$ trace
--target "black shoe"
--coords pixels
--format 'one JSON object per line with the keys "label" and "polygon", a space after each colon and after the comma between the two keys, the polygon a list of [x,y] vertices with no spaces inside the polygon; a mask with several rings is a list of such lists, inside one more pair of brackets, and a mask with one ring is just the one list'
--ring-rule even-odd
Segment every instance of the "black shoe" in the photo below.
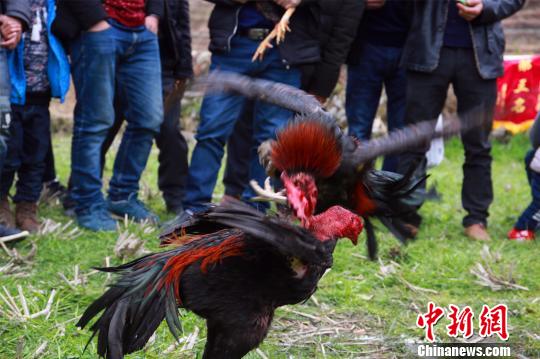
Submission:
{"label": "black shoe", "polygon": [[62,202],[68,193],[68,189],[63,185],[62,185],[58,179],[55,180],[47,182],[43,184],[43,188],[41,196],[41,201],[46,201],[57,198]]}
{"label": "black shoe", "polygon": [[181,203],[177,204],[173,204],[167,203],[166,207],[168,212],[173,214],[178,215],[182,214],[184,211],[183,205]]}
{"label": "black shoe", "polygon": [[16,242],[21,240],[28,236],[30,234],[26,231],[22,231],[18,229],[14,228],[9,228],[2,225],[0,225],[0,241],[4,243],[11,242]]}
{"label": "black shoe", "polygon": [[75,201],[73,200],[68,192],[64,197],[61,202],[64,209],[64,214],[69,217],[73,217],[72,218],[76,217],[75,209],[76,205]]}

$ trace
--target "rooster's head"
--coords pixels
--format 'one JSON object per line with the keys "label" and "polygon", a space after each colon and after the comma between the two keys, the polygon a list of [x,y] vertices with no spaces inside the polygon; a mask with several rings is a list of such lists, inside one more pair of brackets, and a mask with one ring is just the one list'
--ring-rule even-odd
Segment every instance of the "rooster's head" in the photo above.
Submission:
{"label": "rooster's head", "polygon": [[358,238],[363,229],[364,224],[362,218],[350,211],[340,206],[334,206],[319,214],[308,219],[306,228],[320,240],[323,241],[342,238],[349,238],[355,246],[357,244]]}

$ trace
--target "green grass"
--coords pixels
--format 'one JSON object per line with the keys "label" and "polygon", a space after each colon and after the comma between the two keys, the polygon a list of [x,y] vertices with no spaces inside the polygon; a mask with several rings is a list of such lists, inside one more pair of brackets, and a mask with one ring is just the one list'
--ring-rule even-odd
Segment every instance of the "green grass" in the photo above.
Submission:
{"label": "green grass", "polygon": [[[383,231],[378,231],[381,261],[386,266],[392,261],[399,263],[398,273],[384,277],[380,273],[380,263],[365,260],[365,246],[354,247],[347,241],[340,242],[335,253],[335,266],[321,281],[314,301],[280,310],[269,336],[260,349],[270,358],[375,357],[411,357],[404,344],[410,340],[421,340],[424,332],[415,326],[418,310],[425,311],[429,300],[443,307],[451,303],[461,306],[470,305],[475,311],[475,330],[478,330],[477,319],[483,304],[493,305],[503,303],[509,306],[510,341],[514,346],[514,352],[538,358],[540,347],[540,265],[538,243],[516,244],[505,240],[505,235],[531,197],[521,162],[529,144],[525,136],[517,136],[507,145],[495,144],[493,153],[495,158],[493,169],[495,200],[491,208],[490,231],[493,239],[488,245],[492,253],[501,253],[501,261],[491,265],[496,273],[505,275],[513,265],[513,277],[518,284],[528,287],[529,291],[504,290],[496,292],[476,284],[470,269],[481,260],[480,253],[484,244],[471,241],[463,236],[461,222],[463,215],[460,198],[462,148],[457,139],[448,143],[445,162],[431,173],[443,197],[442,202],[427,203],[422,210],[425,220],[417,240],[399,249],[396,240]],[[31,266],[24,267],[23,276],[0,275],[0,284],[14,295],[19,284],[23,287],[28,298],[31,313],[44,307],[51,289],[58,290],[50,318],[39,317],[25,322],[19,322],[0,315],[0,358],[15,358],[18,346],[24,358],[30,357],[43,342],[48,342],[43,358],[95,358],[95,342],[82,354],[90,332],[76,330],[74,324],[88,304],[103,292],[107,279],[103,274],[91,275],[86,284],[71,289],[59,276],[59,271],[71,279],[74,266],[79,264],[82,274],[90,272],[92,266],[103,266],[105,256],[111,256],[113,265],[122,262],[111,253],[118,235],[85,232],[74,240],[61,235],[38,236],[17,245],[17,250],[24,254],[30,250],[30,241],[35,241],[39,248]],[[143,196],[164,219],[164,205],[156,188],[157,157],[154,149],[143,179]],[[201,329],[195,349],[187,352],[174,351],[172,356],[190,358],[201,355],[205,334],[203,321],[189,313],[182,313],[186,336],[197,327]],[[174,341],[164,325],[159,330],[155,342],[129,358],[157,358]],[[69,173],[69,137],[57,137],[55,141],[58,171],[64,183]],[[69,221],[58,205],[42,205],[41,216],[63,222]],[[137,226],[131,225],[130,230],[145,238],[148,249],[157,249],[155,234],[144,234]],[[310,328],[319,328],[322,332],[291,343],[299,333]],[[444,341],[450,341],[444,331],[445,321],[441,321],[435,333]],[[418,287],[433,290],[437,293],[409,289],[400,277]],[[0,267],[8,262],[6,255],[0,251]],[[337,333],[328,332],[328,327],[338,327]],[[113,164],[110,156],[107,177]],[[259,354],[251,353],[248,358],[258,358]],[[0,300],[0,309],[5,311],[6,307]]]}

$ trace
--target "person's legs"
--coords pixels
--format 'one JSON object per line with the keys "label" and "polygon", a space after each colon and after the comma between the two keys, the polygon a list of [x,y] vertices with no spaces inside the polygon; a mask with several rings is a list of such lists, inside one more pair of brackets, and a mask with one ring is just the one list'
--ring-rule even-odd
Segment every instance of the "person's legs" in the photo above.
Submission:
{"label": "person's legs", "polygon": [[[140,177],[146,165],[153,142],[154,135],[158,133],[163,117],[163,108],[159,50],[156,36],[147,30],[139,33],[120,31],[121,48],[125,48],[117,67],[117,80],[125,95],[127,126],[115,160],[114,173],[110,183],[109,198],[113,201],[127,200],[129,196],[138,192]],[[133,34],[139,38],[133,44],[131,43]]]}
{"label": "person's legs", "polygon": [[23,125],[24,107],[14,105],[11,112],[10,119],[9,137],[6,136],[7,144],[7,149],[3,163],[3,168],[1,169],[0,184],[0,224],[9,228],[13,228],[16,226],[15,217],[10,205],[9,197],[8,196],[14,181],[15,175],[21,164],[23,135]]}
{"label": "person's legs", "polygon": [[[11,88],[8,64],[7,59],[7,52],[5,48],[0,47],[0,173],[3,166],[5,157],[7,153],[7,139],[9,135],[10,124],[12,120],[10,100],[11,92]],[[2,37],[0,33],[0,41]]]}
{"label": "person's legs", "polygon": [[115,34],[118,30],[112,28],[96,33],[85,32],[72,44],[71,55],[73,78],[77,96],[77,103],[75,108],[72,147],[72,167],[70,183],[71,187],[71,197],[74,201],[79,222],[82,226],[96,230],[104,229],[109,230],[115,229],[115,224],[106,211],[102,192],[101,169],[101,149],[106,135],[114,120],[114,111],[113,104],[117,55]]}
{"label": "person's legs", "polygon": [[525,157],[525,168],[531,189],[532,200],[527,208],[522,213],[514,226],[515,229],[519,231],[535,231],[540,223],[540,173],[535,172],[530,168],[530,164],[535,154],[536,150],[530,150]]}
{"label": "person's legs", "polygon": [[[384,82],[385,89],[387,97],[387,117],[388,131],[391,132],[404,126],[406,102],[406,92],[407,88],[406,71],[399,66],[402,52],[401,48],[389,48],[387,50],[387,70]],[[399,155],[390,155],[385,157],[382,169],[387,171],[396,172],[399,161]]]}
{"label": "person's legs", "polygon": [[223,183],[225,187],[225,195],[233,197],[239,198],[247,187],[249,182],[249,174],[251,150],[253,141],[253,128],[254,106],[253,101],[248,101],[239,120],[236,124],[227,144],[227,158],[225,171],[223,179]]}
{"label": "person's legs", "polygon": [[164,119],[159,133],[155,138],[159,153],[158,185],[163,195],[166,205],[168,211],[176,213],[181,212],[183,208],[182,203],[188,170],[188,146],[186,141],[180,130],[181,102],[184,89],[180,89],[175,92],[175,80],[171,74],[163,74],[162,79],[163,83],[164,109]]}
{"label": "person's legs", "polygon": [[[9,136],[10,125],[12,120],[10,100],[11,88],[9,72],[7,60],[7,53],[5,48],[0,47],[0,175],[1,175],[5,157],[7,152],[7,140]],[[18,240],[28,236],[28,232],[21,232],[20,230],[13,228],[8,228],[7,226],[0,224],[0,237],[4,243],[5,242]],[[4,206],[0,206],[0,211],[2,211]],[[0,33],[0,41],[2,41],[2,37]]]}
{"label": "person's legs", "polygon": [[[287,124],[294,114],[290,111],[280,107],[261,101],[255,101],[254,113],[253,134],[254,140],[252,144],[249,176],[249,180],[254,180],[258,182],[260,186],[263,186],[267,175],[265,170],[259,161],[257,150],[260,144],[266,140],[275,138],[278,130]],[[278,51],[272,51],[266,55],[264,61],[261,65],[262,71],[258,77],[268,80],[285,84],[299,88],[301,84],[301,72],[296,68],[285,67],[282,62],[281,57]],[[256,196],[252,188],[248,186],[243,193],[242,198],[247,201]],[[255,206],[261,210],[267,210],[268,204],[264,203],[259,203]]]}
{"label": "person's legs", "polygon": [[[199,212],[205,209],[212,200],[212,196],[215,186],[224,153],[224,146],[234,128],[235,123],[240,116],[246,101],[244,97],[232,94],[222,93],[218,94],[209,94],[204,97],[201,109],[201,121],[196,135],[197,143],[192,155],[184,200],[184,208],[193,212]],[[211,71],[216,70],[246,74],[250,75],[257,64],[251,62],[251,57],[257,47],[251,44],[252,40],[235,36],[232,40],[232,50],[226,55],[213,54],[212,58]]]}
{"label": "person's legs", "polygon": [[[441,52],[440,63],[436,70],[430,73],[425,73],[413,71],[407,71],[406,101],[405,114],[405,125],[411,125],[421,121],[435,120],[439,115],[443,109],[452,75],[453,63],[453,58],[445,54],[446,49],[442,48]],[[421,176],[425,175],[426,171],[426,165],[425,154],[431,144],[427,142],[406,151],[400,155],[399,163],[397,167],[397,172],[404,174],[408,172],[412,166],[417,166],[416,175]]]}
{"label": "person's legs", "polygon": [[118,85],[125,95],[127,126],[115,160],[113,176],[110,182],[109,195],[109,210],[115,214],[123,217],[125,215],[138,221],[147,220],[157,222],[158,218],[149,212],[137,198],[140,178],[148,160],[154,137],[158,132],[163,119],[163,110],[161,74],[159,51],[157,36],[149,31],[134,32],[118,30],[118,41],[121,54],[119,60],[117,68],[117,77]]}
{"label": "person's legs", "polygon": [[349,129],[348,134],[362,140],[368,140],[371,136],[372,128],[379,104],[381,94],[383,85],[385,48],[367,44],[362,47],[362,53],[359,64],[348,66],[346,98],[346,110]]}
{"label": "person's legs", "polygon": [[20,168],[23,154],[23,141],[24,131],[23,127],[25,112],[25,107],[23,106],[13,105],[12,108],[10,130],[10,134],[7,143],[7,152],[1,174],[0,189],[0,197],[4,201],[8,196],[14,181],[15,175]]}
{"label": "person's legs", "polygon": [[21,164],[18,173],[17,190],[13,199],[15,203],[22,202],[36,203],[39,199],[42,187],[42,181],[45,168],[45,161],[50,145],[50,116],[48,106],[44,105],[28,106],[24,106],[24,111],[22,127],[23,129],[21,159]]}
{"label": "person's legs", "polygon": [[[493,200],[493,193],[491,173],[491,144],[489,140],[489,135],[492,128],[493,114],[497,93],[496,80],[484,80],[479,76],[476,66],[473,51],[460,49],[456,69],[456,74],[453,84],[458,102],[458,112],[461,118],[466,120],[471,110],[482,108],[481,114],[484,125],[470,130],[463,134],[461,138],[465,149],[465,161],[463,167],[464,179],[462,189],[462,201],[463,207],[468,213],[463,220],[463,225],[467,227],[475,224],[487,225],[488,209]],[[469,120],[477,120],[475,117]]]}
{"label": "person's legs", "polygon": [[39,221],[37,217],[37,203],[41,193],[43,176],[45,169],[45,160],[50,144],[50,117],[49,110],[47,105],[25,105],[24,109],[22,125],[22,148],[20,159],[21,164],[17,172],[18,177],[17,184],[17,190],[13,200],[16,204],[15,214],[16,218],[16,223],[19,228],[33,233],[38,231],[39,227]]}

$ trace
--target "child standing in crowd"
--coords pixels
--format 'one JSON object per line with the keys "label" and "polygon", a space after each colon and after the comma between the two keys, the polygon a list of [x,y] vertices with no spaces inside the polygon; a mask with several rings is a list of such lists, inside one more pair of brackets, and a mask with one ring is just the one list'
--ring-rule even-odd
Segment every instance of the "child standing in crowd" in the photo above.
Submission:
{"label": "child standing in crowd", "polygon": [[530,135],[531,144],[533,148],[527,154],[525,158],[525,167],[529,184],[531,188],[532,200],[528,207],[522,213],[513,228],[508,234],[508,240],[527,241],[535,239],[535,231],[540,222],[540,128],[539,113],[531,130]]}
{"label": "child standing in crowd", "polygon": [[[11,89],[10,79],[7,58],[7,51],[16,47],[21,38],[23,31],[27,29],[30,17],[30,8],[27,0],[0,0],[0,174],[2,169],[7,149],[7,141],[11,119],[10,95]],[[20,239],[28,235],[28,232],[19,230],[0,224],[0,241],[5,242]]]}
{"label": "child standing in crowd", "polygon": [[[60,43],[50,32],[50,26],[55,16],[55,0],[30,0],[31,14],[30,28],[16,49],[8,55],[12,87],[11,97],[12,109],[12,120],[7,155],[0,182],[0,220],[9,227],[16,227],[31,232],[36,232],[40,226],[37,216],[37,204],[42,188],[42,180],[45,168],[44,162],[50,143],[50,124],[49,103],[52,96],[63,99],[69,88],[69,65],[67,57]],[[15,216],[11,210],[8,195],[16,173],[18,177],[16,193],[12,200],[15,204]]]}

